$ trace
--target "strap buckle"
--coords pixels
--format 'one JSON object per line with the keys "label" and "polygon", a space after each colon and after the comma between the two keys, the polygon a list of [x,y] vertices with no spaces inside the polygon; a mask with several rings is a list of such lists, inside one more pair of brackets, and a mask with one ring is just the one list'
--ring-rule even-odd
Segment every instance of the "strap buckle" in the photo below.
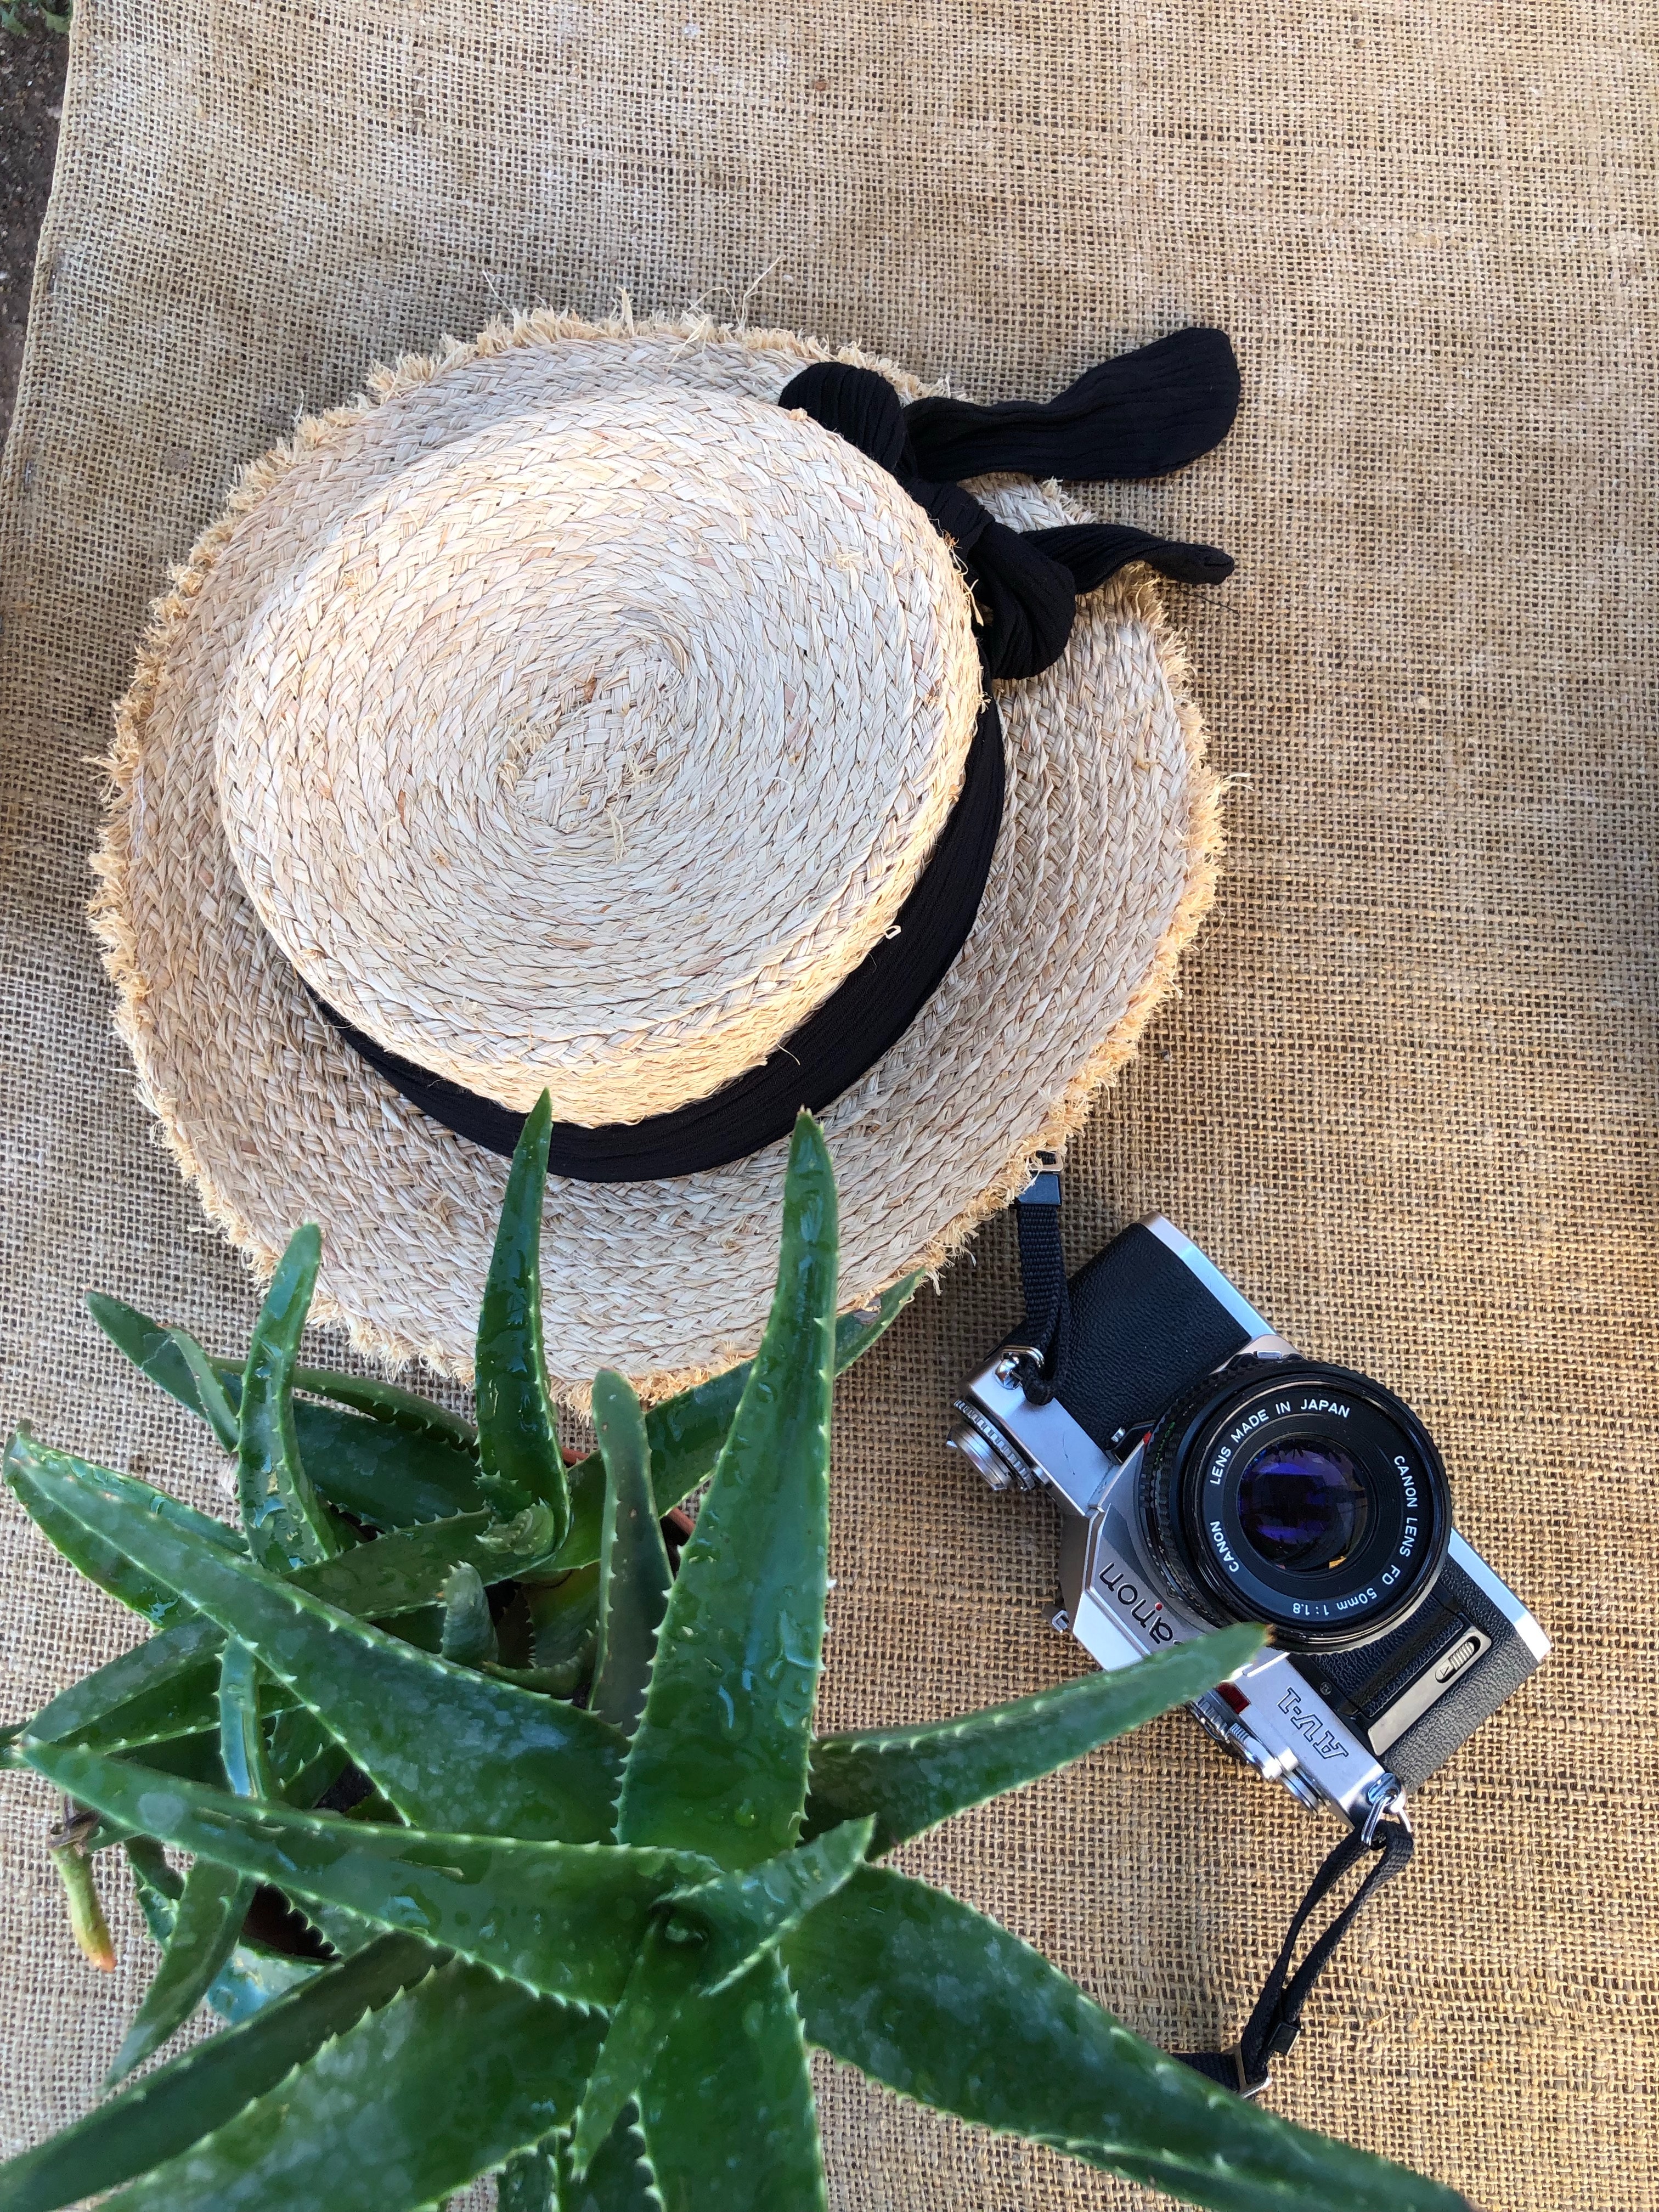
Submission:
{"label": "strap buckle", "polygon": [[1058,1208],[1061,1202],[1060,1181],[1056,1152],[1044,1150],[1033,1154],[1032,1179],[1014,1201],[1017,1206],[1024,1207],[1037,1206]]}
{"label": "strap buckle", "polygon": [[1234,2045],[1224,2056],[1231,2058],[1237,2078],[1237,2093],[1247,2100],[1253,2100],[1271,2087],[1272,2077],[1268,2069],[1263,2065],[1254,2078],[1246,2066],[1242,2043]]}

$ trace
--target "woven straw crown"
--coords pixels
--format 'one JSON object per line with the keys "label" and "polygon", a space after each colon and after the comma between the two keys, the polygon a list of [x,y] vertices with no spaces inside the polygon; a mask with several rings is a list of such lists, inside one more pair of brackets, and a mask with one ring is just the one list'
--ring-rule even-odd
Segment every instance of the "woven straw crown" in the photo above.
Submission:
{"label": "woven straw crown", "polygon": [[590,1124],[636,1120],[703,1096],[764,1059],[890,928],[957,793],[981,688],[968,592],[937,530],[887,471],[808,419],[744,396],[659,390],[613,394],[507,418],[405,465],[351,505],[312,556],[279,575],[250,627],[216,734],[219,811],[243,883],[269,933],[317,994],[384,1047],[465,1088],[523,1111],[547,1087],[556,1118]]}

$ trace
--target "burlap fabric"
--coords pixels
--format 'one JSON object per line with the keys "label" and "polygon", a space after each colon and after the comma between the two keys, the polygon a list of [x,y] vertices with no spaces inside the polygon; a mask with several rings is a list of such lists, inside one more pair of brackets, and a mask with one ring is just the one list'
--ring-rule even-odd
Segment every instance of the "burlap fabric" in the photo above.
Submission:
{"label": "burlap fabric", "polygon": [[[1174,482],[1113,495],[1116,514],[1229,545],[1241,572],[1212,603],[1179,594],[1219,765],[1233,773],[1230,870],[1176,1004],[1073,1153],[1066,1227],[1075,1259],[1133,1213],[1163,1204],[1301,1344],[1383,1374],[1422,1407],[1447,1452],[1465,1529],[1530,1599],[1559,1646],[1546,1669],[1421,1796],[1421,1857],[1353,1941],[1273,2094],[1281,2109],[1433,2168],[1491,2208],[1639,2208],[1659,2198],[1655,1946],[1654,1186],[1646,712],[1652,690],[1652,54],[1639,8],[1337,10],[1291,0],[1136,11],[996,0],[896,10],[872,0],[682,0],[538,9],[413,0],[265,11],[180,0],[81,0],[59,167],[3,489],[6,793],[5,1403],[48,1435],[213,1495],[207,1457],[101,1347],[76,1301],[95,1282],[234,1343],[253,1300],[134,1107],[82,909],[101,752],[145,604],[251,453],[359,385],[369,362],[522,301],[733,313],[863,343],[988,396],[1053,390],[1089,360],[1194,319],[1228,326],[1246,363],[1246,407],[1228,447]],[[1232,2027],[1328,1834],[1210,1753],[1177,1717],[915,1850],[928,1873],[1007,1919],[1141,2029],[1182,2043]],[[828,1707],[836,1722],[940,1712],[1056,1679],[1078,1662],[1043,1626],[1054,1533],[1045,1505],[991,1501],[939,1449],[942,1396],[1016,1307],[1011,1237],[994,1224],[842,1394]],[[38,2133],[88,2100],[137,1985],[131,1956],[106,1987],[71,1954],[38,1846],[43,1799],[9,1781],[0,2071],[9,2137]],[[1081,2169],[930,2119],[839,2077],[823,2098],[834,2192],[847,2207],[1053,2207],[1140,2201]],[[8,1513],[3,1588],[9,1713],[130,1638]]]}

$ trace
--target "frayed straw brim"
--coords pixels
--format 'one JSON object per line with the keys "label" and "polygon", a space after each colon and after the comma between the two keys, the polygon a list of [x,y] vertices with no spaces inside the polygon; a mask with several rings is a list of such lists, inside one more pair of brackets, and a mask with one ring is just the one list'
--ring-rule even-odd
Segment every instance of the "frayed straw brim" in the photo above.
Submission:
{"label": "frayed straw brim", "polygon": [[[827,354],[792,334],[531,315],[377,376],[363,400],[301,424],[293,443],[259,459],[159,603],[119,719],[94,915],[143,1097],[208,1212],[264,1276],[301,1220],[325,1230],[318,1315],[343,1321],[362,1351],[464,1376],[507,1163],[429,1121],[365,1066],[315,1010],[249,905],[220,823],[213,757],[226,681],[270,585],[329,519],[398,468],[497,419],[633,386],[774,398],[804,363]],[[937,1267],[1021,1187],[1034,1149],[1061,1146],[1127,1057],[1209,902],[1218,840],[1218,806],[1182,660],[1150,586],[1138,571],[1083,600],[1066,655],[1041,678],[999,687],[1009,764],[1006,816],[978,921],[945,983],[897,1045],[823,1116],[842,1188],[843,1306],[857,1306],[908,1270]],[[724,1168],[668,1182],[602,1185],[549,1182],[544,1261],[548,1356],[562,1393],[575,1397],[599,1365],[619,1367],[655,1395],[752,1352],[771,1295],[783,1146]],[[1054,489],[1002,482],[981,488],[999,518],[1025,528],[1077,516]],[[915,380],[872,362],[914,398]]]}

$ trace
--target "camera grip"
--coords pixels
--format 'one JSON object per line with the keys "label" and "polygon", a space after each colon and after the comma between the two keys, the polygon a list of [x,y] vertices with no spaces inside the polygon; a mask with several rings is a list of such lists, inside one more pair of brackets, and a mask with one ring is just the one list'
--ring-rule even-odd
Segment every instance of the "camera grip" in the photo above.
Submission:
{"label": "camera grip", "polygon": [[1489,1647],[1407,1727],[1382,1747],[1377,1754],[1407,1788],[1413,1790],[1449,1760],[1467,1738],[1498,1709],[1541,1662],[1510,1617],[1452,1557],[1443,1568],[1429,1601],[1389,1636],[1350,1650],[1321,1655],[1303,1663],[1322,1695],[1331,1691],[1352,1708],[1367,1735],[1389,1708],[1456,1647],[1457,1640],[1473,1627],[1491,1638]]}

